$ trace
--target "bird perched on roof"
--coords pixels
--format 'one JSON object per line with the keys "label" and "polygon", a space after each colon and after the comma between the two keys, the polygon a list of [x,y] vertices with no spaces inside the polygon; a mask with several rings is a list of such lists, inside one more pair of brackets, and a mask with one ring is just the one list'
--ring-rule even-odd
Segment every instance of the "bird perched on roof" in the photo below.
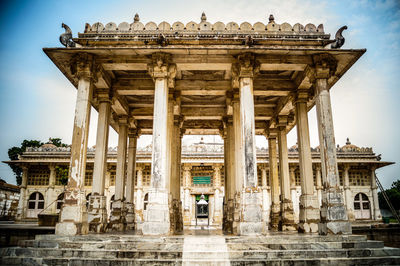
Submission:
{"label": "bird perched on roof", "polygon": [[342,36],[342,32],[347,29],[347,26],[343,26],[336,32],[335,37],[335,42],[331,44],[331,48],[336,49],[337,49],[343,46],[345,42],[345,38]]}
{"label": "bird perched on roof", "polygon": [[66,47],[75,47],[75,43],[72,39],[72,33],[71,29],[65,24],[63,22],[61,26],[65,29],[65,33],[62,33],[60,36],[60,40],[61,44],[62,44]]}

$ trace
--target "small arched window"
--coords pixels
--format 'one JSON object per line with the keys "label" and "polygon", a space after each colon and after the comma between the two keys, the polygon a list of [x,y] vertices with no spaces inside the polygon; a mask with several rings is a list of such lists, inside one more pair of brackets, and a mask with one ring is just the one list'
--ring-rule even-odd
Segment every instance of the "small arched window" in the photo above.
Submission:
{"label": "small arched window", "polygon": [[143,204],[144,202],[143,210],[147,210],[148,198],[148,193],[146,193],[144,197],[144,199]]}
{"label": "small arched window", "polygon": [[61,193],[57,198],[57,210],[60,210],[64,202],[64,193]]}
{"label": "small arched window", "polygon": [[31,194],[28,201],[28,209],[33,209],[40,210],[44,209],[44,198],[42,194],[38,192],[35,192]]}
{"label": "small arched window", "polygon": [[86,197],[86,208],[90,207],[89,206],[89,201],[91,194],[90,192]]}
{"label": "small arched window", "polygon": [[110,200],[110,209],[112,209],[112,204],[115,198],[115,195],[113,195]]}

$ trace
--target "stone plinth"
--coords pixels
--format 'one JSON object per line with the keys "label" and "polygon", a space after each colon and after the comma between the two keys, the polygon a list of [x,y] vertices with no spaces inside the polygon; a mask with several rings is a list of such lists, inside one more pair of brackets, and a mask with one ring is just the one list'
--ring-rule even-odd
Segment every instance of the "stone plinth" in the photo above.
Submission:
{"label": "stone plinth", "polygon": [[93,232],[105,232],[105,231],[107,224],[107,211],[106,207],[107,201],[106,196],[94,195],[89,198],[88,216],[89,230]]}
{"label": "stone plinth", "polygon": [[145,217],[145,221],[142,227],[142,231],[144,235],[164,235],[169,234],[170,230],[169,210],[168,197],[168,192],[164,190],[165,191],[153,189],[148,192],[149,198],[149,202],[147,206],[147,211]]}

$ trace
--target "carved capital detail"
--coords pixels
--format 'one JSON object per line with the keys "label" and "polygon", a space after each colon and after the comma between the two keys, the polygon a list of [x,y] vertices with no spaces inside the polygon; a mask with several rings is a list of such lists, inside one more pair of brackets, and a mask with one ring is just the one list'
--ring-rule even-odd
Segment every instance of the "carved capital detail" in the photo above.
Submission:
{"label": "carved capital detail", "polygon": [[328,54],[318,54],[313,56],[313,59],[315,67],[315,78],[320,79],[327,79],[335,74],[337,67],[337,61],[332,55]]}
{"label": "carved capital detail", "polygon": [[86,53],[79,53],[72,57],[70,65],[70,70],[72,75],[74,75],[79,79],[84,78],[93,80],[97,78],[93,75],[94,71],[94,59],[93,55]]}
{"label": "carved capital detail", "polygon": [[128,137],[131,138],[138,138],[141,134],[141,129],[137,128],[130,128],[128,133]]}
{"label": "carved capital detail", "polygon": [[259,73],[260,68],[260,64],[252,53],[245,53],[245,54],[238,55],[236,59],[236,63],[232,64],[232,87],[234,88],[238,88],[239,86],[239,78],[246,78],[253,77]]}
{"label": "carved capital detail", "polygon": [[175,79],[177,70],[176,69],[176,65],[170,63],[170,56],[169,54],[161,53],[156,53],[152,54],[152,63],[148,64],[148,71],[154,81],[158,78],[167,78],[168,80],[168,87],[170,88],[174,88],[175,84]]}

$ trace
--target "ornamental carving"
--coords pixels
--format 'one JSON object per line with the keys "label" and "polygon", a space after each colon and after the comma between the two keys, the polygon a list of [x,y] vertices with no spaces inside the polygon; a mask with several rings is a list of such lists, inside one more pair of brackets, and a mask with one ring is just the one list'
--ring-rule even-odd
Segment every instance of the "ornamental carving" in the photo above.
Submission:
{"label": "ornamental carving", "polygon": [[168,78],[168,86],[169,88],[173,88],[175,84],[176,70],[176,65],[174,64],[170,64],[170,56],[169,54],[161,53],[154,53],[156,54],[152,54],[152,63],[148,64],[148,71],[154,81],[158,78]]}
{"label": "ornamental carving", "polygon": [[329,77],[334,75],[336,71],[337,67],[337,61],[332,55],[324,53],[325,54],[318,54],[313,56],[313,59],[315,67],[315,74],[316,78],[320,79],[325,78],[329,78]]}
{"label": "ornamental carving", "polygon": [[91,79],[95,78],[93,74],[91,73],[95,72],[93,70],[94,64],[93,59],[93,55],[86,53],[79,53],[72,57],[71,61],[70,62],[70,68],[71,74],[77,76],[75,77],[79,79],[84,78]]}
{"label": "ornamental carving", "polygon": [[260,68],[260,64],[256,59],[254,55],[250,53],[247,53],[237,56],[236,63],[232,64],[232,69],[231,67],[232,75],[232,87],[235,88],[239,88],[239,78],[253,77],[259,73]]}

